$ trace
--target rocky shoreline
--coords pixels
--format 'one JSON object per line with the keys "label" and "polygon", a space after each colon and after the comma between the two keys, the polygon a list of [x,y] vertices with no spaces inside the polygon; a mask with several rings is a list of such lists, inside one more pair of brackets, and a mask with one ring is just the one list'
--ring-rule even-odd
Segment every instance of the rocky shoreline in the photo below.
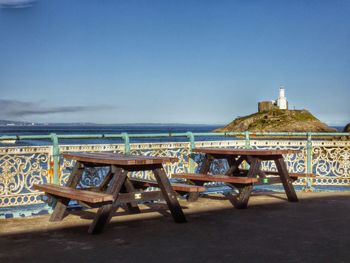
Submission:
{"label": "rocky shoreline", "polygon": [[[235,118],[232,122],[225,126],[214,130],[216,132],[241,132],[245,131],[256,132],[336,132],[337,130],[328,126],[327,124],[323,123],[308,111],[306,110],[286,110],[275,109],[268,111],[255,113],[247,116]],[[349,127],[350,130],[350,124]]]}

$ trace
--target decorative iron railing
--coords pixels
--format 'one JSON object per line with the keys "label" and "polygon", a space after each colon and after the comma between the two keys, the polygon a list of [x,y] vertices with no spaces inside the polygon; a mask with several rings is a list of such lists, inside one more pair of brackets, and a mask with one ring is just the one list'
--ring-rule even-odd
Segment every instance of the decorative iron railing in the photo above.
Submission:
{"label": "decorative iron railing", "polygon": [[[291,172],[312,173],[316,174],[316,178],[308,178],[299,180],[295,183],[310,191],[315,187],[322,186],[350,186],[350,148],[349,133],[250,133],[189,133],[165,134],[125,134],[69,135],[59,135],[53,134],[45,136],[0,136],[0,140],[32,140],[49,139],[52,143],[46,146],[0,146],[0,217],[22,216],[39,212],[43,210],[48,210],[48,206],[43,206],[42,193],[33,189],[33,183],[49,183],[64,184],[73,165],[72,161],[62,158],[60,154],[67,152],[120,152],[134,154],[165,156],[175,156],[179,158],[179,162],[165,167],[169,175],[179,172],[195,171],[204,156],[192,153],[193,147],[222,147],[268,149],[292,149],[301,150],[298,154],[286,156],[288,167]],[[122,139],[124,143],[108,144],[59,145],[59,139],[90,139],[92,138],[117,138]],[[98,185],[106,173],[106,169],[95,170],[91,169],[84,173],[81,186]],[[135,138],[169,138],[171,137],[180,137],[187,138],[188,142],[130,143]],[[211,169],[213,173],[223,172],[227,167],[225,161],[218,160]],[[200,141],[194,139],[200,136],[207,136],[211,138],[219,138],[225,136],[222,140]],[[151,174],[144,172],[131,175],[150,179]],[[270,162],[263,163],[265,169],[274,170],[274,164]],[[344,140],[339,140],[341,135]]]}

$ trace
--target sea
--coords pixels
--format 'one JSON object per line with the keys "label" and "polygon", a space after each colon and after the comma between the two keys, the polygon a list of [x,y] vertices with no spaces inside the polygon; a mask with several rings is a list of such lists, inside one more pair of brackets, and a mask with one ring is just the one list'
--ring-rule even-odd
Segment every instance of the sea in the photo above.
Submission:
{"label": "sea", "polygon": [[[191,125],[183,124],[140,124],[126,125],[122,124],[116,125],[75,125],[43,125],[21,126],[0,126],[0,136],[40,135],[48,135],[55,132],[58,135],[70,135],[113,134],[118,134],[122,133],[135,134],[154,134],[165,133],[169,134],[178,133],[192,132],[196,133],[211,132],[217,128],[222,127],[222,125],[203,125],[195,124]],[[103,143],[107,144],[114,143],[123,143],[122,139],[118,138],[104,138],[100,139],[60,139],[59,144],[99,144]],[[188,141],[188,138],[184,137],[170,137],[150,138],[131,138],[131,143],[154,142],[163,142],[168,141],[172,142],[181,141]],[[46,145],[51,143],[51,141],[46,139],[46,140],[37,139],[35,140],[16,140],[15,145],[21,146],[34,145]],[[200,137],[196,137],[196,140],[221,140],[225,138],[219,138],[215,136],[202,136]],[[7,144],[3,140],[2,145]]]}
{"label": "sea", "polygon": [[[41,135],[48,135],[55,132],[58,135],[71,135],[108,134],[119,134],[125,132],[129,134],[150,134],[167,133],[167,134],[191,132],[198,133],[204,133],[211,132],[217,128],[221,127],[224,125],[212,124],[129,124],[107,125],[85,125],[78,124],[74,125],[42,125],[0,126],[0,136]],[[59,144],[104,144],[123,143],[122,139],[118,138],[104,138],[100,139],[60,139]],[[16,146],[45,145],[51,144],[51,140],[47,139],[17,140],[11,143],[1,142],[0,146]],[[166,142],[188,141],[188,138],[184,137],[170,137],[148,138],[131,138],[131,143],[154,142]],[[196,137],[196,141],[208,141],[233,139],[232,137],[210,136],[200,136]],[[340,133],[344,127],[334,126]]]}

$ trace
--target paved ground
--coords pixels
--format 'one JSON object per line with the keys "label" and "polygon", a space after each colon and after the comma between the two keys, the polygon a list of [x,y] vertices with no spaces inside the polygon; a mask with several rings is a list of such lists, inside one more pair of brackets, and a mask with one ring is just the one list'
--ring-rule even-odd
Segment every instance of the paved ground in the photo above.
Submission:
{"label": "paved ground", "polygon": [[67,216],[62,222],[48,223],[48,216],[40,216],[23,219],[0,219],[0,262],[164,262],[350,262],[350,193],[299,193],[300,203],[288,203],[282,194],[252,196],[248,210],[239,210],[232,208],[230,202],[220,196],[213,196],[209,198],[201,198],[197,203],[182,203],[189,222],[184,224],[176,224],[168,214],[162,215],[149,209],[139,215],[128,216],[121,211],[106,228],[104,233],[97,235],[87,235],[87,228],[92,214],[87,212]]}

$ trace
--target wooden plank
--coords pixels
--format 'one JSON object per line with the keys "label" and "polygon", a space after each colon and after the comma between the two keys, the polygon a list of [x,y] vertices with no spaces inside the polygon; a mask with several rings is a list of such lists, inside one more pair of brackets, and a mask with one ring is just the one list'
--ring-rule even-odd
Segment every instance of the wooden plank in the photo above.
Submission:
{"label": "wooden plank", "polygon": [[[202,192],[206,190],[206,188],[202,186],[199,186],[181,183],[171,183],[171,186],[173,190],[180,192]],[[137,184],[146,188],[147,187],[159,187],[157,182],[155,181],[145,180],[137,178],[130,178],[130,182],[131,180],[137,187]]]}
{"label": "wooden plank", "polygon": [[82,163],[78,162],[76,162],[70,175],[67,181],[66,186],[73,188],[77,188],[76,187],[79,183],[81,179],[82,175],[84,171],[84,166]]}
{"label": "wooden plank", "polygon": [[168,206],[173,218],[175,222],[179,223],[183,223],[187,222],[186,218],[178,201],[176,197],[176,195],[173,189],[172,189],[169,181],[162,165],[159,165],[158,169],[153,170],[154,175],[162,192],[164,198]]}
{"label": "wooden plank", "polygon": [[112,195],[85,190],[75,189],[69,187],[56,185],[52,184],[46,184],[42,185],[38,184],[34,184],[34,189],[36,189],[57,197],[61,197],[80,201],[88,203],[96,203],[111,202],[114,200]]}
{"label": "wooden plank", "polygon": [[117,198],[116,202],[126,203],[130,203],[140,201],[160,200],[162,200],[164,199],[161,191],[150,191],[148,192],[140,192],[124,193],[120,193]]}
{"label": "wooden plank", "polygon": [[281,180],[279,176],[275,176],[271,177],[259,178],[259,181],[254,185],[265,185],[274,184],[281,183]]}
{"label": "wooden plank", "polygon": [[[310,177],[316,177],[316,175],[312,173],[294,173],[288,172],[289,177],[295,178],[302,177],[302,178],[307,177],[305,178]],[[268,171],[262,170],[259,172],[263,172],[266,175],[279,175],[279,172],[277,171]],[[244,173],[248,173],[248,170],[244,169],[240,169],[240,172]]]}
{"label": "wooden plank", "polygon": [[[247,208],[248,203],[250,196],[251,193],[253,189],[253,185],[251,184],[245,185],[239,184],[241,185],[236,185],[239,191],[238,195],[235,196],[233,200],[234,207],[238,209],[243,209]],[[260,168],[260,160],[254,157],[251,161],[250,168],[248,172],[247,178],[254,179],[258,180],[255,177],[258,172]]]}
{"label": "wooden plank", "polygon": [[[280,176],[268,176],[270,177],[260,178],[259,179],[258,183],[254,184],[257,185],[266,185],[271,184],[282,183]],[[291,179],[294,181],[298,179],[299,178],[301,177],[296,177],[290,176],[290,180]]]}
{"label": "wooden plank", "polygon": [[169,162],[173,163],[178,161],[178,158],[174,157],[161,157],[151,156],[129,155],[116,154],[106,153],[67,153],[61,155],[67,159],[71,159],[79,161],[85,163],[102,164],[109,165],[123,165],[127,166],[132,165],[145,165],[160,164],[164,164]]}
{"label": "wooden plank", "polygon": [[206,174],[210,171],[211,163],[212,163],[214,159],[211,155],[207,154],[206,154],[199,170],[199,173],[202,174]]}
{"label": "wooden plank", "polygon": [[240,171],[239,167],[241,164],[245,159],[245,157],[243,156],[240,157],[236,160],[235,156],[226,156],[226,159],[229,165],[229,169],[228,170],[225,174],[226,175],[233,175],[238,172]]}
{"label": "wooden plank", "polygon": [[253,149],[242,149],[222,148],[196,148],[192,150],[192,152],[201,153],[211,154],[216,155],[214,154],[223,155],[233,155],[240,156],[238,155],[257,156],[264,156],[275,155],[292,154],[296,154],[300,152],[301,151],[295,150],[282,149],[280,150],[265,150],[257,149],[259,150]]}
{"label": "wooden plank", "polygon": [[[63,219],[69,203],[70,199],[64,198],[58,198],[52,214],[51,215],[49,220],[53,222],[54,221],[60,221]],[[66,186],[75,189],[81,179],[84,170],[84,166],[81,162],[76,162],[73,168],[72,172],[68,178]]]}
{"label": "wooden plank", "polygon": [[303,178],[312,177],[316,177],[316,175],[311,173],[288,173],[289,175],[289,177],[296,178],[302,177]]}
{"label": "wooden plank", "polygon": [[283,185],[289,202],[298,202],[298,198],[296,194],[295,190],[292,184],[292,179],[288,176],[288,172],[287,167],[284,160],[282,156],[279,156],[281,157],[275,160],[274,160],[281,179]]}
{"label": "wooden plank", "polygon": [[171,186],[175,191],[183,192],[187,192],[191,193],[196,192],[202,192],[206,191],[206,188],[202,186],[190,185],[188,184],[172,183]]}
{"label": "wooden plank", "polygon": [[99,186],[100,187],[98,187],[101,192],[105,192],[113,176],[113,174],[110,169],[108,172]]}
{"label": "wooden plank", "polygon": [[180,173],[178,174],[173,174],[172,177],[175,178],[179,178],[191,180],[196,181],[218,182],[232,183],[243,184],[252,184],[259,181],[258,180],[257,178],[241,177],[236,176],[218,175],[197,174],[193,173]]}
{"label": "wooden plank", "polygon": [[[132,202],[127,202],[127,208],[129,213],[136,214],[141,212],[138,206],[137,202],[131,201]],[[130,181],[128,177],[125,179],[124,186],[122,188],[123,191],[124,189],[126,193],[134,193],[136,190],[133,185],[131,181]],[[119,194],[118,197],[119,199]]]}
{"label": "wooden plank", "polygon": [[[105,225],[106,224],[110,221],[113,209],[113,204],[106,204],[108,205],[104,205],[98,209],[97,213],[93,221],[89,227],[88,233],[93,234],[101,233]],[[122,169],[112,165],[111,170],[112,174],[113,172],[113,176],[109,185],[107,189],[107,193],[112,195],[113,196],[113,200],[116,200],[125,181],[127,177],[127,172],[122,170]]]}

